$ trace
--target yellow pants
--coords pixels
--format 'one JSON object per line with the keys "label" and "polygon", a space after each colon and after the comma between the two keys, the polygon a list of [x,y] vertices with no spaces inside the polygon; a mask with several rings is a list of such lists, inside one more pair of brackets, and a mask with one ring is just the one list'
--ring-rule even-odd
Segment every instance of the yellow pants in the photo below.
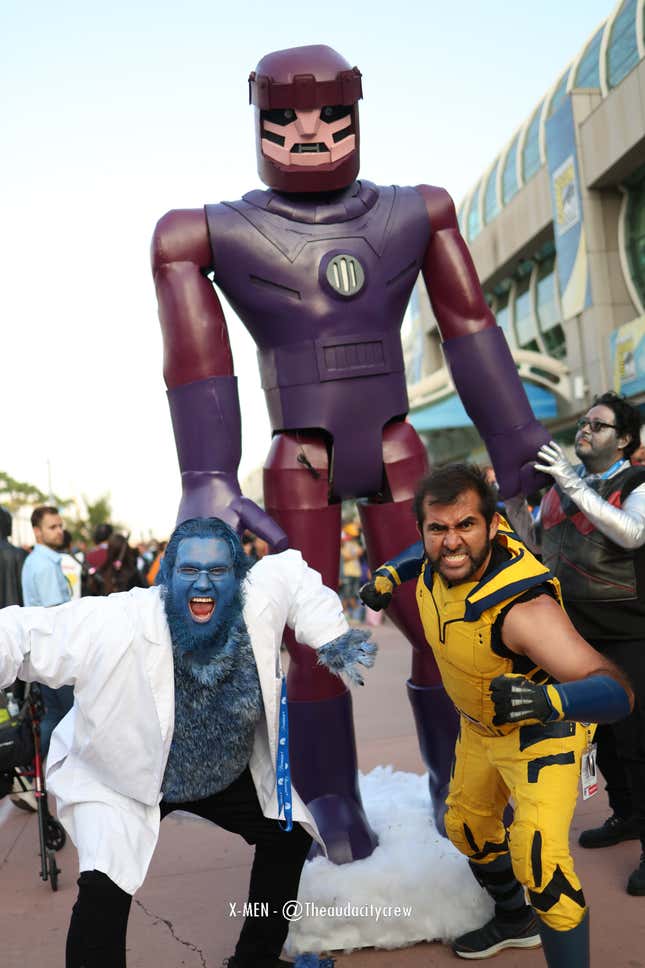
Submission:
{"label": "yellow pants", "polygon": [[[587,742],[586,727],[567,722],[519,727],[506,735],[485,735],[462,717],[447,805],[446,830],[453,844],[478,865],[485,865],[509,853],[515,878],[527,889],[536,914],[554,930],[568,930],[580,924],[586,910],[584,898],[569,850],[569,830],[577,798],[581,757]],[[502,817],[509,797],[513,800],[514,819],[507,836]]]}

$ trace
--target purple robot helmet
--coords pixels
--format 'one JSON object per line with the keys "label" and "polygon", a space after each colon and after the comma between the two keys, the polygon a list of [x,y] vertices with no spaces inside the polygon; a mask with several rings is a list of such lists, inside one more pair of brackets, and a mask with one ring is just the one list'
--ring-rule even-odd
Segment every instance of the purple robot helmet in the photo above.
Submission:
{"label": "purple robot helmet", "polygon": [[333,49],[323,45],[312,45],[273,52],[264,56],[249,77],[250,102],[255,106],[258,171],[263,182],[275,190],[288,193],[331,192],[346,188],[355,180],[359,169],[359,146],[358,101],[362,96],[361,73]]}

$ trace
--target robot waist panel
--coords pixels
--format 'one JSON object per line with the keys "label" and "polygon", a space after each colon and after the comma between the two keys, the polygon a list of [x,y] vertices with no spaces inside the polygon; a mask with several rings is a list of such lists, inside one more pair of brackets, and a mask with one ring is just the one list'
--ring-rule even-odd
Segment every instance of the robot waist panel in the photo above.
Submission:
{"label": "robot waist panel", "polygon": [[409,408],[403,373],[378,376],[347,378],[303,385],[284,385],[265,390],[271,424],[273,431],[314,429],[318,428],[327,432],[332,438],[331,492],[333,498],[365,497],[380,492],[383,482],[382,434],[384,425],[394,418],[404,416]]}
{"label": "robot waist panel", "polygon": [[404,362],[399,332],[388,332],[358,335],[328,336],[269,349],[257,350],[263,389],[267,391],[277,387],[286,387],[392,374],[400,374],[400,379],[404,380]]}

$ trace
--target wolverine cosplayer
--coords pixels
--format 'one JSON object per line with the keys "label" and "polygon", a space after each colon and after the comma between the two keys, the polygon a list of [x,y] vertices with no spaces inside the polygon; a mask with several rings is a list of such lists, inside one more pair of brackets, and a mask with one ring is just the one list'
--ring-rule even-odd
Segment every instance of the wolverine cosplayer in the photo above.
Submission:
{"label": "wolverine cosplayer", "polygon": [[[584,897],[569,854],[568,833],[576,799],[581,757],[588,740],[588,729],[580,722],[618,719],[628,714],[632,695],[619,672],[576,633],[562,609],[557,579],[519,541],[495,508],[495,496],[477,468],[455,464],[434,472],[418,487],[415,508],[422,541],[380,567],[362,591],[363,600],[373,608],[385,608],[399,583],[417,578],[417,602],[427,640],[438,663],[444,686],[461,716],[445,819],[446,833],[458,849],[468,857],[474,874],[495,900],[495,917],[484,927],[455,940],[454,952],[463,958],[483,958],[507,947],[535,947],[542,942],[549,966],[580,968],[588,964],[588,917]],[[505,829],[502,814],[510,797],[516,810],[510,830]],[[532,909],[525,903],[523,887],[528,889]]]}

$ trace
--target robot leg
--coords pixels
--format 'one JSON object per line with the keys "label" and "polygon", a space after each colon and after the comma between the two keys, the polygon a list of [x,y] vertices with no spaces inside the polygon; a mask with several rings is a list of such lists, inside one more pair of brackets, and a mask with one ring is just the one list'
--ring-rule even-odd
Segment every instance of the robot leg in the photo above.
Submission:
{"label": "robot leg", "polygon": [[[444,834],[445,800],[450,779],[450,771],[458,725],[458,716],[444,689],[430,648],[425,639],[416,601],[415,583],[411,581],[398,587],[386,614],[413,646],[412,673],[407,685],[408,696],[412,707],[421,755],[428,770],[433,812],[437,828]],[[369,564],[373,569],[418,539],[412,512],[412,497],[405,500],[381,504],[360,503],[359,510],[367,546]],[[415,487],[423,469],[411,481]]]}
{"label": "robot leg", "polygon": [[[358,787],[357,758],[352,712],[351,695],[340,679],[318,665],[310,650],[298,644],[290,630],[285,629],[285,638],[291,659],[288,680],[291,761],[295,787],[313,815],[332,861],[341,864],[369,856],[379,841],[366,819]],[[328,506],[327,452],[324,442],[314,434],[283,434],[275,437],[264,469],[264,487],[266,510],[289,535],[291,547],[299,549],[310,566],[319,571],[327,587],[336,588],[338,584],[341,513],[340,504]],[[318,850],[314,844],[312,855]]]}

